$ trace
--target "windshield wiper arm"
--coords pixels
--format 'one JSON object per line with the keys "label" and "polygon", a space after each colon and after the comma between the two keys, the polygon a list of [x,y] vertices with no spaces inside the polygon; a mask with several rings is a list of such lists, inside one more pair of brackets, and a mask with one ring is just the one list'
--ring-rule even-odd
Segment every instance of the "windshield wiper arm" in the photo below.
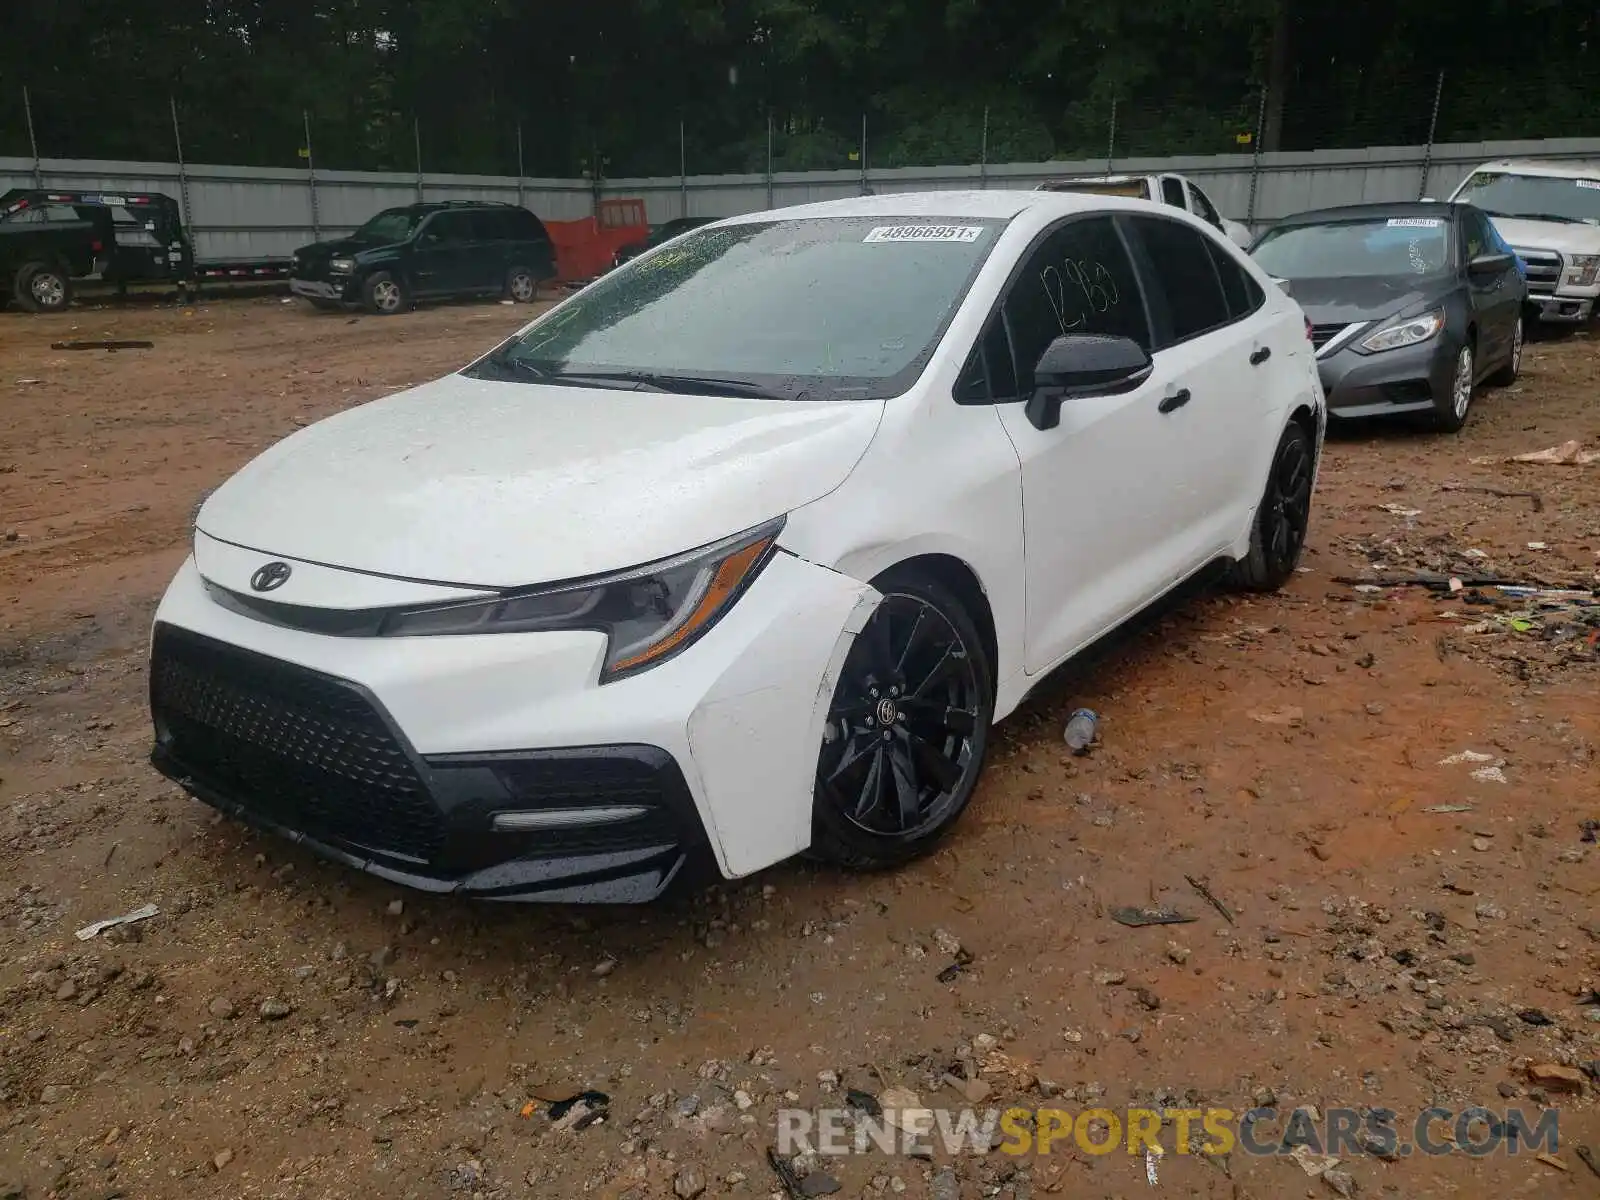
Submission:
{"label": "windshield wiper arm", "polygon": [[1516,219],[1549,221],[1561,223],[1584,223],[1580,219],[1552,213],[1524,213],[1517,215]]}
{"label": "windshield wiper arm", "polygon": [[553,383],[565,380],[630,383],[640,387],[672,393],[730,396],[771,399],[789,399],[789,395],[742,380],[664,372],[636,371],[555,371],[547,376]]}

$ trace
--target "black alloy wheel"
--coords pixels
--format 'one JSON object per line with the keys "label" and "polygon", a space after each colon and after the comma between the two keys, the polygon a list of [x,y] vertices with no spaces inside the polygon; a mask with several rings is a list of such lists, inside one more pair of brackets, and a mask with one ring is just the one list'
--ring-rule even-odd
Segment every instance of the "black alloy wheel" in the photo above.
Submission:
{"label": "black alloy wheel", "polygon": [[1234,567],[1233,582],[1248,591],[1276,591],[1293,577],[1305,544],[1311,508],[1315,461],[1311,437],[1300,423],[1292,421],[1286,428],[1276,448],[1265,491],[1254,526],[1249,554]]}
{"label": "black alloy wheel", "polygon": [[981,638],[957,599],[937,583],[911,578],[878,584],[885,596],[848,652],[827,717],[816,780],[812,855],[847,866],[874,867],[903,861],[929,849],[959,816],[973,792],[982,764],[993,705],[991,671]]}

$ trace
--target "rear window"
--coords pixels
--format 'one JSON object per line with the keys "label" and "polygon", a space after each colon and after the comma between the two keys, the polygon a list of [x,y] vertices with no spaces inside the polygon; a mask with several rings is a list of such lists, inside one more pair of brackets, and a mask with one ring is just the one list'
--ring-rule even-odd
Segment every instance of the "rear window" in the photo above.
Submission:
{"label": "rear window", "polygon": [[1149,197],[1146,182],[1142,179],[1113,181],[1097,180],[1077,180],[1055,181],[1042,185],[1040,190],[1059,191],[1144,199]]}

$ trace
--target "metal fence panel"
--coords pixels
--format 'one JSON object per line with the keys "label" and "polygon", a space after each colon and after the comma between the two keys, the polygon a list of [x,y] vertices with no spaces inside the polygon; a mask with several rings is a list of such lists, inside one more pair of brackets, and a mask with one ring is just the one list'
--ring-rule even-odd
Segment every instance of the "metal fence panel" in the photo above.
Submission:
{"label": "metal fence panel", "polygon": [[[1443,199],[1476,164],[1496,158],[1529,157],[1600,161],[1600,139],[1552,139],[1276,153],[1115,159],[1112,170],[1136,174],[1176,171],[1193,177],[1227,217],[1246,219],[1254,183],[1256,228],[1305,209],[1371,201],[1415,199],[1422,191]],[[187,164],[191,224],[201,258],[278,257],[312,240],[314,227],[324,239],[347,233],[382,208],[414,202],[420,189],[417,174],[317,170],[313,212],[311,175],[307,170]],[[656,224],[682,215],[725,217],[769,208],[789,206],[860,195],[868,188],[879,194],[948,188],[1031,189],[1048,179],[1107,171],[1104,158],[1075,161],[730,175],[608,179],[600,189],[602,196],[643,198],[648,220]],[[507,176],[425,174],[419,178],[423,199],[518,201],[547,220],[573,220],[592,215],[595,190],[582,179],[523,179]],[[40,164],[44,186],[103,191],[157,191],[179,197],[180,177],[177,164],[46,159]],[[33,186],[32,158],[0,158],[0,189]]]}

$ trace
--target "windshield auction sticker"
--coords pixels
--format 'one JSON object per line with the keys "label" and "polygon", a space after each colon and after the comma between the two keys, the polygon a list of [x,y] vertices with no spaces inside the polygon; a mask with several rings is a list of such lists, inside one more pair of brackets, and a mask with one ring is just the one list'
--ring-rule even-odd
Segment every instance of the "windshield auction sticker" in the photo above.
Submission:
{"label": "windshield auction sticker", "polygon": [[1420,228],[1433,229],[1441,227],[1443,219],[1435,218],[1419,218],[1392,218],[1387,220],[1387,226],[1393,228]]}
{"label": "windshield auction sticker", "polygon": [[894,225],[873,227],[862,240],[866,243],[901,242],[951,242],[972,243],[978,241],[982,233],[982,227],[976,226],[941,225]]}

